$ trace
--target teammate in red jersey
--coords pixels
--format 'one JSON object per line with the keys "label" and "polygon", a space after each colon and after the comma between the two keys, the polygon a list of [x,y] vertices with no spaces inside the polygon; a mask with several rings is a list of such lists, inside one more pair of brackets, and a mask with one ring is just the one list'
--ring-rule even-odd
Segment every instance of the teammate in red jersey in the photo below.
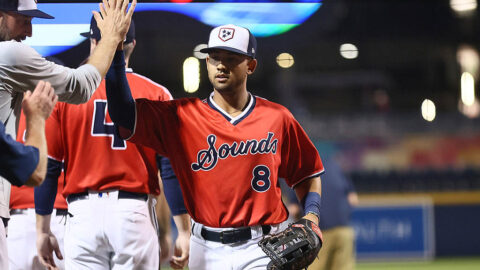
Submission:
{"label": "teammate in red jersey", "polygon": [[[113,269],[117,268],[132,269],[156,269],[159,265],[159,246],[156,228],[156,220],[153,209],[155,203],[152,196],[159,196],[160,192],[155,150],[124,141],[116,134],[107,111],[107,104],[104,80],[89,102],[78,106],[62,103],[57,104],[47,125],[48,142],[56,159],[65,161],[65,182],[63,194],[67,199],[69,216],[67,220],[65,235],[65,265],[67,269]],[[134,96],[156,100],[168,100],[173,99],[167,89],[140,75],[134,73],[128,68],[126,76],[133,88]],[[188,259],[189,218],[187,214],[177,214],[175,219],[180,235],[177,239],[177,246],[181,256],[175,258],[180,265]],[[126,53],[130,56],[136,43],[134,36],[133,21],[124,43]],[[47,266],[53,266],[52,248],[44,244],[45,249],[38,251]],[[38,235],[51,235],[48,222],[44,222],[46,216],[38,216]],[[92,51],[100,38],[100,32],[92,18],[90,36]],[[41,197],[35,208],[47,208],[46,199],[51,192],[37,189],[35,195]],[[51,140],[56,132],[61,139]]]}
{"label": "teammate in red jersey", "polygon": [[[10,209],[9,232],[7,240],[9,263],[9,270],[32,269],[44,269],[37,254],[36,241],[36,224],[34,194],[34,188],[25,186],[20,187],[12,186],[10,201]],[[50,221],[51,230],[58,240],[59,250],[63,253],[63,238],[65,226],[64,227],[67,210],[67,203],[65,199],[61,194],[63,183],[63,172],[58,179],[58,191],[54,203],[54,209],[52,214],[56,217]],[[26,125],[25,116],[23,112],[20,116],[18,133],[17,134],[17,141],[24,143]],[[55,259],[55,263],[58,269],[65,269],[62,260]],[[49,153],[53,153],[53,149],[49,149]],[[57,161],[61,164],[61,160]]]}
{"label": "teammate in red jersey", "polygon": [[232,25],[215,27],[210,34],[208,48],[201,50],[209,54],[206,60],[209,79],[213,86],[213,93],[206,99],[187,98],[165,102],[132,98],[122,67],[122,53],[117,51],[111,68],[106,77],[109,112],[121,135],[140,145],[145,145],[170,158],[172,166],[179,181],[187,209],[193,220],[189,269],[265,269],[270,260],[257,244],[263,234],[278,232],[280,223],[286,220],[288,213],[282,201],[278,177],[285,178],[289,186],[293,187],[307,214],[303,217],[318,224],[321,187],[320,175],[324,170],[319,154],[305,132],[287,109],[280,105],[256,96],[247,91],[247,77],[254,73],[257,63],[255,58],[256,40],[248,29]]}

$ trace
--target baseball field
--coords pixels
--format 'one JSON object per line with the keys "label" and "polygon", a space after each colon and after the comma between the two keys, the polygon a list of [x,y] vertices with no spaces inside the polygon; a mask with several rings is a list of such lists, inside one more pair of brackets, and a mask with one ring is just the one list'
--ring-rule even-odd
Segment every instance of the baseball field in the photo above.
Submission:
{"label": "baseball field", "polygon": [[480,269],[480,257],[468,257],[464,258],[443,258],[428,262],[410,262],[388,263],[358,263],[356,269],[357,270],[453,270],[451,269],[460,270],[476,270]]}
{"label": "baseball field", "polygon": [[[437,259],[433,261],[427,262],[403,262],[391,263],[393,262],[385,263],[358,263],[356,269],[357,270],[480,270],[480,257],[466,257],[464,258],[447,258]],[[171,268],[163,268],[161,269],[168,270],[174,270]]]}

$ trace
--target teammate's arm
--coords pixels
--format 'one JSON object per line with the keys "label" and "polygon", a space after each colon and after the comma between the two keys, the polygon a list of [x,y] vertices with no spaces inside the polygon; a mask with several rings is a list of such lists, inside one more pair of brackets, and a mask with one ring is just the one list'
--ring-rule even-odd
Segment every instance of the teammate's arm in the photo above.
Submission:
{"label": "teammate's arm", "polygon": [[132,4],[129,10],[126,12],[129,0],[103,0],[103,5],[100,4],[100,13],[95,11],[93,12],[97,25],[100,30],[102,37],[92,54],[91,54],[87,63],[96,67],[102,78],[106,75],[118,44],[123,41],[130,26],[131,20],[137,1],[138,0],[133,0]]}
{"label": "teammate's arm", "polygon": [[173,218],[178,231],[178,235],[175,242],[174,253],[170,262],[170,266],[175,269],[182,269],[187,266],[189,257],[190,232],[191,225],[190,222],[190,216],[187,214],[182,214],[176,215]]}
{"label": "teammate's arm", "polygon": [[190,217],[187,213],[179,183],[177,178],[173,171],[171,164],[168,158],[160,156],[157,156],[157,164],[160,169],[160,172],[163,184],[165,197],[173,216],[176,227],[177,227],[178,233],[174,248],[174,253],[170,261],[171,267],[175,269],[182,269],[188,264],[189,252],[190,230]]}
{"label": "teammate's arm", "polygon": [[[52,111],[58,97],[54,94],[54,90],[48,82],[39,81],[33,92],[27,91],[25,94],[22,106],[26,119],[26,135],[25,146],[14,142],[12,138],[5,135],[0,143],[0,148],[2,153],[1,157],[5,157],[5,163],[0,168],[1,175],[5,176],[9,179],[16,185],[21,185],[25,184],[31,186],[39,185],[45,177],[47,162],[47,147],[45,133],[45,122]],[[28,164],[23,164],[23,162],[28,162]],[[2,133],[4,132],[2,124]]]}
{"label": "teammate's arm", "polygon": [[320,176],[316,176],[309,179],[307,179],[296,185],[294,189],[301,204],[303,208],[305,214],[303,218],[308,219],[318,225],[319,220],[321,201],[321,181]]}
{"label": "teammate's arm", "polygon": [[62,259],[57,240],[50,229],[50,225],[51,215],[54,207],[55,199],[57,194],[58,180],[63,167],[62,161],[64,156],[63,145],[61,141],[59,123],[60,121],[58,113],[59,105],[46,122],[46,130],[48,146],[48,152],[50,156],[57,159],[48,158],[47,173],[44,183],[40,186],[34,189],[34,196],[36,216],[37,247],[37,251],[41,263],[50,269],[54,269],[55,264],[53,252],[55,252],[58,258]]}
{"label": "teammate's arm", "polygon": [[171,214],[168,205],[163,192],[157,197],[157,204],[155,208],[157,218],[159,233],[158,238],[159,236],[160,250],[160,259],[161,263],[168,260],[171,254],[170,250],[172,246],[171,223],[170,224]]}
{"label": "teammate's arm", "polygon": [[60,251],[57,239],[51,231],[50,226],[51,214],[53,210],[58,184],[58,178],[61,173],[62,167],[62,163],[52,159],[48,159],[48,166],[47,175],[44,183],[40,186],[35,188],[34,194],[36,217],[37,247],[37,251],[39,255],[40,262],[49,269],[54,269],[56,266],[54,260],[53,253],[54,251],[58,259],[64,259]]}
{"label": "teammate's arm", "polygon": [[52,252],[55,252],[56,256],[61,260],[64,258],[59,248],[58,242],[55,236],[50,229],[51,215],[46,215],[42,216],[37,214],[36,217],[37,244],[37,250],[39,257],[40,262],[48,269],[57,269]]}
{"label": "teammate's arm", "polygon": [[40,81],[33,92],[28,91],[26,92],[22,103],[22,107],[26,120],[26,134],[25,145],[35,146],[39,151],[39,161],[37,167],[25,184],[28,186],[36,186],[42,183],[43,179],[45,178],[47,163],[47,146],[45,134],[45,122],[52,111],[54,106],[58,99],[58,97],[54,94],[54,90],[48,82]]}
{"label": "teammate's arm", "polygon": [[131,136],[134,130],[136,110],[135,109],[135,102],[132,96],[128,82],[125,73],[125,60],[123,51],[116,51],[112,64],[106,76],[106,90],[109,114],[112,120],[118,129],[119,133],[122,138],[127,138]]}

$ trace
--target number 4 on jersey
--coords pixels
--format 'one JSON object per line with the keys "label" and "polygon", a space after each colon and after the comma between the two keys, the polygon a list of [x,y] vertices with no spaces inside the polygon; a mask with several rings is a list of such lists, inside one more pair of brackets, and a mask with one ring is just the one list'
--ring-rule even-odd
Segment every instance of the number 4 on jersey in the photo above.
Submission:
{"label": "number 4 on jersey", "polygon": [[118,136],[115,130],[114,123],[106,123],[107,107],[107,100],[94,100],[94,110],[92,122],[92,130],[91,132],[92,136],[105,136],[112,137],[112,141],[111,148],[115,150],[122,150],[126,149],[126,142]]}

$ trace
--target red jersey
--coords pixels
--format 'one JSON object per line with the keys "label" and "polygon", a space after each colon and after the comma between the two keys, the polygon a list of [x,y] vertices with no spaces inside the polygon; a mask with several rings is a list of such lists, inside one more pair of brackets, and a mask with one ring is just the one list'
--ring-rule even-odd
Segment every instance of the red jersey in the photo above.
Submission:
{"label": "red jersey", "polygon": [[258,97],[251,95],[248,106],[239,116],[232,118],[213,102],[212,96],[204,101],[194,98],[187,98],[164,102],[136,99],[136,126],[131,140],[153,148],[170,159],[172,166],[181,186],[187,210],[194,220],[210,227],[231,227],[250,226],[262,224],[277,224],[287,219],[287,211],[281,199],[281,190],[278,181],[279,177],[285,178],[289,186],[294,186],[303,180],[320,174],[324,171],[320,157],[315,147],[299,124],[285,107]]}
{"label": "red jersey", "polygon": [[[12,185],[11,191],[10,204],[10,209],[22,209],[35,208],[34,197],[34,188],[26,186],[17,187]],[[62,194],[64,179],[63,170],[58,181],[57,193],[54,205],[54,209],[67,209],[67,203],[65,199]],[[24,143],[25,141],[26,120],[22,110],[19,122],[19,128],[17,134],[17,141]],[[53,151],[53,149],[48,149],[49,152]],[[50,147],[49,143],[47,147]],[[61,162],[63,160],[57,160]]]}
{"label": "red jersey", "polygon": [[[125,191],[158,195],[160,192],[157,166],[156,161],[156,152],[152,149],[124,141],[118,136],[108,113],[104,79],[87,104],[75,105],[64,103],[58,103],[55,108],[46,126],[47,140],[54,152],[62,155],[53,157],[64,161],[65,177],[65,184],[63,194],[66,198],[70,194],[84,192],[88,190],[100,191],[111,189],[117,189]],[[154,100],[171,100],[172,96],[167,89],[143,76],[129,72],[127,77],[134,98],[146,98]],[[60,140],[54,140],[54,133],[59,133]]]}

